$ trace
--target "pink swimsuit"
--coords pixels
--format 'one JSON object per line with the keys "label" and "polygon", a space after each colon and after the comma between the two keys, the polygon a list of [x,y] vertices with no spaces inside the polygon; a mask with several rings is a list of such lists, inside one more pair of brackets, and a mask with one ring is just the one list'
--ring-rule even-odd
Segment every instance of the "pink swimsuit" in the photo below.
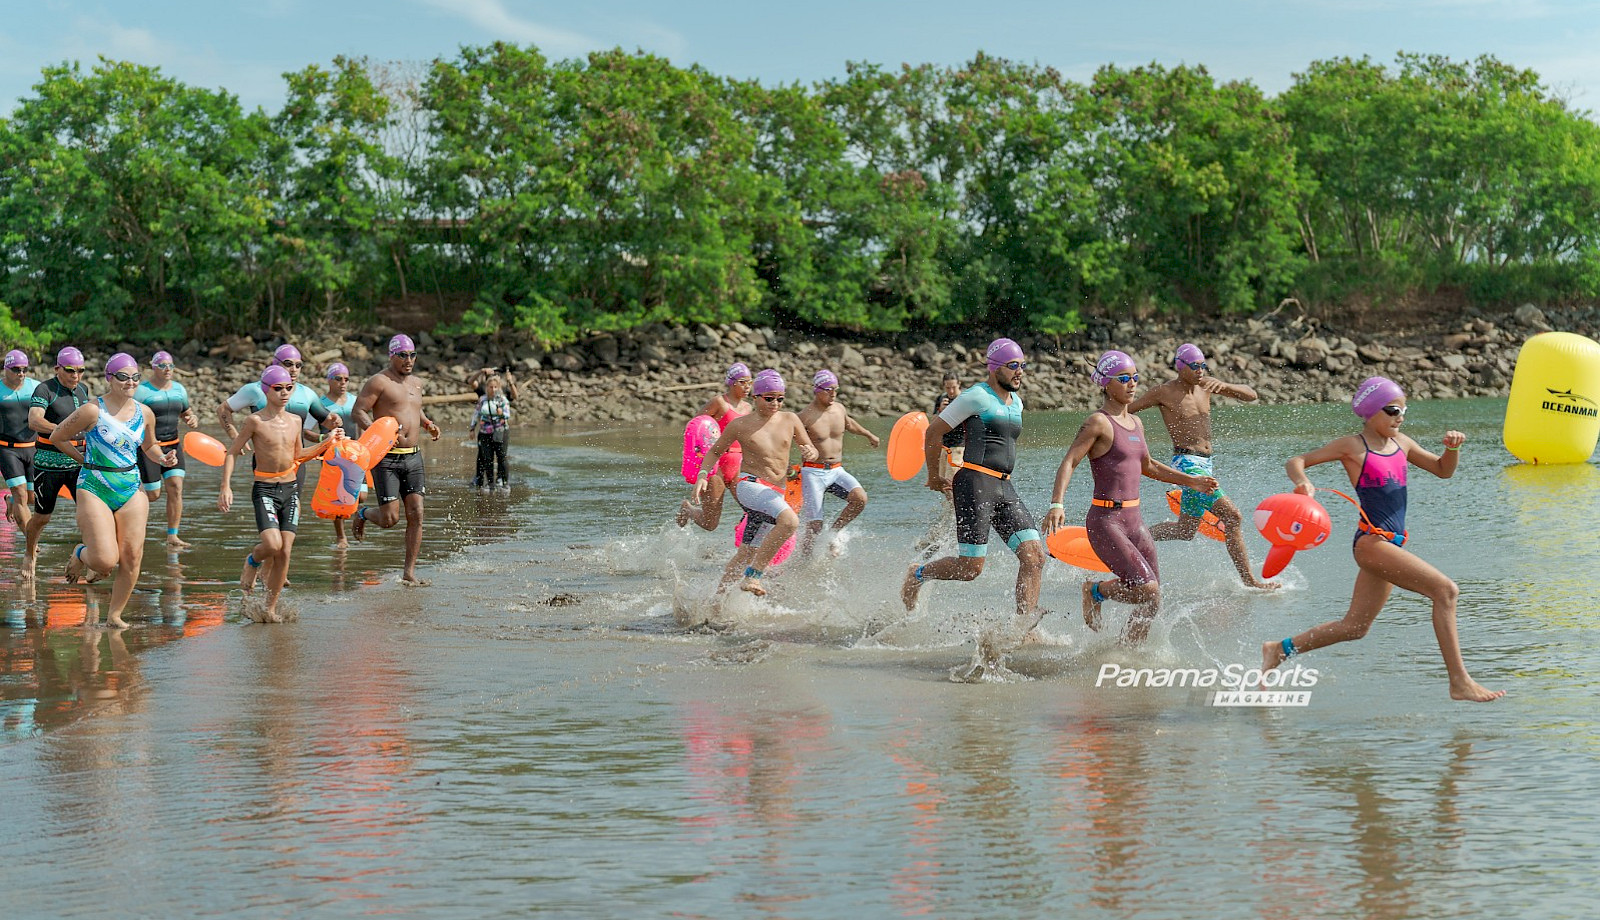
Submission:
{"label": "pink swimsuit", "polygon": [[[735,441],[718,461],[716,469],[729,487],[733,487],[739,477],[742,460],[742,446]],[[749,413],[740,413],[734,409],[730,409],[721,416],[715,419],[720,431],[724,431],[732,421]]]}

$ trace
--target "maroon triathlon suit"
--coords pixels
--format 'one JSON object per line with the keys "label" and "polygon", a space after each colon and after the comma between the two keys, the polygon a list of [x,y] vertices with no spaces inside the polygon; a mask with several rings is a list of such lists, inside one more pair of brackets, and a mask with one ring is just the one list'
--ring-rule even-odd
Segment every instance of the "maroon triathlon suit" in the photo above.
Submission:
{"label": "maroon triathlon suit", "polygon": [[[1157,582],[1159,578],[1154,542],[1137,506],[1125,507],[1095,504],[1090,507],[1085,522],[1088,539],[1093,550],[1123,585],[1138,585]],[[1134,416],[1132,429],[1124,428],[1107,412],[1114,433],[1113,446],[1099,457],[1090,459],[1094,488],[1093,497],[1098,502],[1123,502],[1138,500],[1143,460],[1148,454],[1142,422]]]}

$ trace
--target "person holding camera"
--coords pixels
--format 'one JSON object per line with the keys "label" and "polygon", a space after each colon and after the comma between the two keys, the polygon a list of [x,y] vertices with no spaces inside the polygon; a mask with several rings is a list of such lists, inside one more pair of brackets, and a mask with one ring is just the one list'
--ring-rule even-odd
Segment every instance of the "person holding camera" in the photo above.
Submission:
{"label": "person holding camera", "polygon": [[506,449],[511,408],[507,396],[503,395],[500,377],[492,374],[482,381],[483,392],[473,416],[471,432],[478,440],[478,458],[474,486],[486,495],[493,489],[505,494],[509,494],[509,475],[507,466]]}

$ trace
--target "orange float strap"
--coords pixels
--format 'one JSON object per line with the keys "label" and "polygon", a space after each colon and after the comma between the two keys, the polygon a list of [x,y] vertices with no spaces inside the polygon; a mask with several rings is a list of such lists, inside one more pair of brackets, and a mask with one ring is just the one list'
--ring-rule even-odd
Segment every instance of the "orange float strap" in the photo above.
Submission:
{"label": "orange float strap", "polygon": [[1343,498],[1355,506],[1361,518],[1357,526],[1358,531],[1364,534],[1374,534],[1395,545],[1403,547],[1409,538],[1409,531],[1398,534],[1392,531],[1376,527],[1372,522],[1357,500],[1337,489],[1327,488],[1322,490],[1331,492]]}

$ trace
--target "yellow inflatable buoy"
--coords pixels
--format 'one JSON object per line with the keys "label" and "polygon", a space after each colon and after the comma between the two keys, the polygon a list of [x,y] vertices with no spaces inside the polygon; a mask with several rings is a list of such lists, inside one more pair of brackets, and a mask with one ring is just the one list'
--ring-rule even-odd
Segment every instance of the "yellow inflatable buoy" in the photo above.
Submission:
{"label": "yellow inflatable buoy", "polygon": [[1524,462],[1536,464],[1564,464],[1587,462],[1600,438],[1600,343],[1578,334],[1551,331],[1534,336],[1525,343],[1517,359],[1503,429],[1503,440],[1508,450]]}

